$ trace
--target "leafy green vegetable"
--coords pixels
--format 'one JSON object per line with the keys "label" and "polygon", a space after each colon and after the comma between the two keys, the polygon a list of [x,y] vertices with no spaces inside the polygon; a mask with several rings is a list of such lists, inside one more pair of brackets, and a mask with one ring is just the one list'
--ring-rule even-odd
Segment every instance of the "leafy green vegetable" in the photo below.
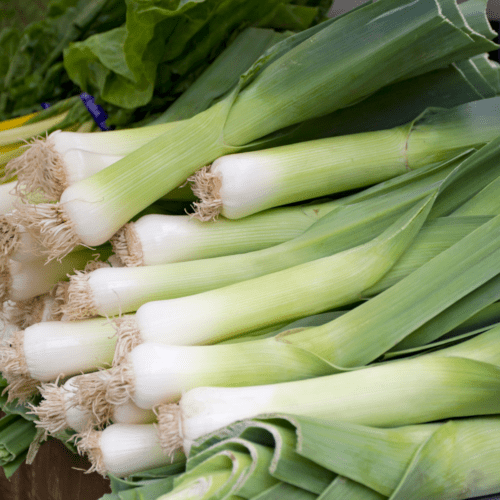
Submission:
{"label": "leafy green vegetable", "polygon": [[322,17],[325,11],[325,2],[312,1],[310,5],[288,5],[291,0],[270,0],[266,2],[235,0],[189,0],[185,1],[159,0],[128,0],[127,5],[127,19],[125,25],[105,33],[91,37],[84,41],[71,44],[65,51],[64,60],[66,69],[71,79],[84,90],[112,104],[128,109],[133,109],[148,104],[156,93],[171,100],[190,84],[195,76],[207,66],[242,29],[250,25],[297,30],[305,29]]}
{"label": "leafy green vegetable", "polygon": [[7,415],[0,419],[0,466],[4,468],[5,476],[10,477],[25,459],[28,449],[36,433],[36,429],[34,424],[17,415]]}
{"label": "leafy green vegetable", "polygon": [[[2,73],[6,76],[0,83],[0,119],[39,108],[40,102],[47,99],[54,100],[74,94],[77,90],[68,77],[62,63],[62,51],[72,41],[85,39],[89,36],[118,26],[125,21],[125,5],[123,0],[98,0],[91,2],[84,0],[54,0],[49,4],[47,14],[43,20],[28,25],[21,34],[17,35],[18,41],[14,52],[12,45],[16,35],[9,35],[9,64]],[[0,38],[0,47],[4,48],[6,41],[2,43]]]}

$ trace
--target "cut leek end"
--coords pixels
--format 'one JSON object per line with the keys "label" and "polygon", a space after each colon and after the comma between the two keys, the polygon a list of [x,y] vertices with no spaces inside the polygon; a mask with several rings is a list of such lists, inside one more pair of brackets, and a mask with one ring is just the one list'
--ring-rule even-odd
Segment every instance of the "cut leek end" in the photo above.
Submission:
{"label": "cut leek end", "polygon": [[144,257],[142,245],[135,229],[135,224],[132,222],[127,224],[114,235],[110,240],[114,252],[118,257],[123,265],[127,267],[136,267],[144,265]]}
{"label": "cut leek end", "polygon": [[11,222],[8,217],[4,215],[0,215],[0,258],[4,257],[5,258],[13,254],[15,251],[19,243],[19,232],[18,227]]}
{"label": "cut leek end", "polygon": [[112,405],[106,400],[106,381],[109,376],[110,370],[104,370],[91,373],[89,373],[71,378],[75,388],[75,396],[76,404],[83,412],[87,412],[93,416],[95,426],[100,428],[110,423],[112,418]]}
{"label": "cut leek end", "polygon": [[64,315],[71,321],[93,317],[98,315],[97,307],[93,298],[92,290],[89,283],[90,273],[79,271],[75,271],[75,274],[71,276],[67,288],[61,288],[61,294],[64,293],[62,310]]}
{"label": "cut leek end", "polygon": [[[34,324],[38,323],[44,320],[47,297],[44,295],[23,301],[13,302],[9,305],[6,312],[6,316],[10,324],[16,325],[21,330],[23,330]],[[49,313],[52,319],[52,309]]]}
{"label": "cut leek end", "polygon": [[100,444],[102,432],[90,429],[78,435],[77,448],[80,455],[86,455],[91,463],[91,468],[86,473],[96,472],[104,476],[106,475],[107,470],[104,463],[104,459]]}
{"label": "cut leek end", "polygon": [[0,347],[0,368],[4,376],[9,375],[10,377],[21,376],[29,376],[29,372],[24,353],[24,331],[17,331],[11,336],[5,344]]}
{"label": "cut leek end", "polygon": [[[183,447],[182,426],[182,416],[180,406],[177,404],[161,404],[154,408],[158,422],[158,431],[160,439],[160,445],[163,452],[172,457],[177,450]],[[183,450],[188,454],[189,450]]]}
{"label": "cut leek end", "polygon": [[205,166],[188,179],[191,182],[194,195],[200,199],[200,202],[194,202],[192,206],[194,212],[191,216],[202,221],[209,221],[216,220],[220,214],[223,206],[222,200],[220,196],[220,191],[222,184],[221,177],[217,174],[212,173],[211,166]]}
{"label": "cut leek end", "polygon": [[106,381],[106,387],[105,398],[106,402],[113,412],[113,406],[118,406],[123,405],[131,401],[135,391],[135,377],[131,363],[125,361],[124,363],[109,370],[109,376]]}
{"label": "cut leek end", "polygon": [[7,372],[3,372],[3,376],[9,384],[4,390],[2,394],[7,393],[8,395],[7,402],[9,403],[17,400],[19,404],[27,402],[39,393],[39,389],[40,381],[34,379],[27,375],[12,375]]}
{"label": "cut leek end", "polygon": [[69,428],[66,416],[66,401],[64,395],[64,388],[55,383],[45,383],[40,386],[40,392],[43,398],[39,405],[31,407],[31,414],[35,415],[39,418],[35,425],[45,431],[45,438],[48,435],[55,435]]}
{"label": "cut leek end", "polygon": [[74,228],[73,224],[67,216],[64,205],[59,203],[42,203],[35,205],[25,203],[21,203],[16,210],[10,216],[11,222],[23,226],[33,237],[39,244],[47,250],[41,252],[48,257],[49,261],[56,258],[60,260],[68,254],[79,245],[82,244]]}
{"label": "cut leek end", "polygon": [[137,322],[134,317],[128,316],[129,317],[118,318],[114,320],[118,328],[117,333],[118,338],[115,350],[113,362],[113,366],[119,366],[125,362],[129,353],[143,341],[140,332]]}
{"label": "cut leek end", "polygon": [[[65,315],[65,311],[64,307],[68,300],[68,295],[69,291],[70,283],[69,281],[63,281],[56,284],[53,289],[51,293],[54,300],[51,307],[50,315],[51,321],[60,321]],[[70,320],[66,316],[65,320]]]}
{"label": "cut leek end", "polygon": [[9,261],[7,258],[0,256],[0,304],[8,300],[8,297],[10,293],[11,283],[11,275],[9,267]]}
{"label": "cut leek end", "polygon": [[46,138],[38,137],[27,143],[28,149],[20,156],[11,160],[6,166],[5,170],[7,177],[17,177],[19,181],[18,186],[22,186],[22,190],[18,187],[17,192],[20,197],[25,200],[29,194],[42,191],[48,200],[57,201],[68,184],[66,176],[66,171],[63,159],[56,149],[53,139],[50,136]]}

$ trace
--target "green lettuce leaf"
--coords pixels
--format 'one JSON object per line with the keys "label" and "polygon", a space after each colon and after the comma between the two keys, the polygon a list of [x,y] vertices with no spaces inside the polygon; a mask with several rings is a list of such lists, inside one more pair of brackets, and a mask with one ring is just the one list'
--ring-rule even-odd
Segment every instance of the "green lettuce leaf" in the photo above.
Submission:
{"label": "green lettuce leaf", "polygon": [[131,110],[149,104],[155,95],[163,96],[165,103],[172,101],[189,86],[204,69],[223,51],[225,47],[243,29],[252,25],[299,31],[322,19],[325,11],[325,1],[298,2],[302,5],[289,5],[291,0],[269,0],[265,2],[237,0],[127,0],[126,24],[108,32],[92,36],[84,41],[70,44],[64,52],[64,64],[70,78],[83,90],[110,104]]}

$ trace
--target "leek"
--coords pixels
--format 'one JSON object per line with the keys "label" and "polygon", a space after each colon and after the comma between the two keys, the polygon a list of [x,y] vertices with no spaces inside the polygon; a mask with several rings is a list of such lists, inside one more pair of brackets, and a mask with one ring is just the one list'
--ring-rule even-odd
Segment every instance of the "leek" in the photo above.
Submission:
{"label": "leek", "polygon": [[[340,18],[330,20],[278,43],[246,73],[236,88],[223,100],[193,118],[175,123],[169,131],[101,172],[66,189],[59,204],[43,204],[30,208],[25,206],[21,215],[22,224],[39,237],[52,258],[65,254],[81,242],[90,246],[104,243],[139,211],[183,182],[198,169],[224,154],[240,152],[244,148],[264,148],[267,141],[251,142],[275,131],[353,104],[392,82],[412,77],[497,47],[487,39],[496,35],[491,30],[480,34],[470,29],[454,1],[419,0],[404,5],[400,0],[383,0],[366,6]],[[347,84],[356,72],[356,87]],[[326,49],[333,44],[338,48],[334,51]]]}
{"label": "leek", "polygon": [[[411,243],[420,229],[432,205],[435,195],[430,195],[400,217],[387,229],[369,242],[338,253],[256,278],[194,295],[144,304],[138,309],[133,322],[127,322],[120,326],[120,340],[125,346],[141,341],[159,341],[171,344],[203,344],[219,342],[246,332],[320,312],[352,302],[365,290],[377,282],[394,264]],[[117,352],[122,350],[119,344]]]}
{"label": "leek", "polygon": [[[165,422],[163,443],[167,451],[183,446],[188,451],[194,439],[243,418],[251,418],[261,413],[280,412],[320,418],[328,417],[350,422],[383,427],[412,424],[447,418],[498,413],[499,404],[494,396],[498,389],[500,374],[498,366],[469,359],[453,357],[424,357],[393,362],[360,370],[311,379],[278,384],[238,388],[202,387],[190,390],[181,398],[179,410],[173,411],[172,405],[165,405],[159,408],[159,424]],[[413,398],[407,399],[409,391]]]}
{"label": "leek", "polygon": [[79,274],[71,279],[65,312],[72,320],[94,315],[112,316],[122,312],[134,311],[147,302],[183,297],[219,288],[275,272],[328,256],[366,242],[379,234],[405,210],[433,190],[448,170],[444,169],[425,177],[414,184],[397,189],[383,196],[370,198],[344,208],[342,204],[315,223],[306,231],[292,240],[267,249],[244,254],[170,264],[159,266],[115,269],[111,271],[100,270],[89,274]]}
{"label": "leek", "polygon": [[[131,398],[139,407],[150,408],[163,402],[176,402],[185,391],[202,385],[239,386],[255,385],[284,382],[326,375],[339,371],[338,367],[333,366],[322,356],[313,356],[307,351],[280,344],[278,335],[277,340],[246,342],[235,344],[208,346],[169,346],[151,343],[146,343],[134,348],[123,363],[110,372],[106,399],[109,403],[120,404]],[[471,340],[435,353],[439,356],[461,356],[488,362],[495,363],[498,356],[496,338],[500,330],[497,327]],[[286,334],[283,338],[286,343]]]}
{"label": "leek", "polygon": [[[257,359],[262,366],[266,364],[271,367],[286,366],[289,373],[296,372],[298,377],[303,376],[305,370],[317,370],[317,375],[325,375],[325,362],[331,363],[330,373],[346,367],[356,367],[372,361],[403,339],[420,326],[498,274],[498,237],[495,229],[500,222],[500,215],[480,227],[398,283],[374,298],[324,325],[272,338],[223,346],[210,346],[205,354],[192,351],[199,365],[199,355],[210,365],[210,348],[217,359],[217,369],[214,376],[221,371],[223,358],[230,371],[231,359],[241,359],[240,352],[248,359]],[[124,372],[133,375],[125,377],[125,389],[113,388],[119,398],[133,396],[137,406],[146,407],[166,397],[176,398],[185,387],[181,385],[189,379],[189,371],[193,365],[185,364],[181,373],[188,373],[179,380],[179,386],[164,384],[162,375],[155,379],[155,372],[151,372],[152,379],[144,384],[144,395],[133,388],[137,375],[136,369],[123,368]],[[286,369],[278,369],[278,374],[265,370],[261,371],[282,380]],[[310,355],[315,353],[319,360],[315,363],[311,363]],[[231,374],[231,384],[237,383],[237,377]],[[113,402],[113,396],[111,392],[108,399]],[[255,358],[250,358],[250,352],[255,353]],[[244,379],[246,373],[242,371],[240,376]],[[217,356],[217,349],[222,352]]]}
{"label": "leek", "polygon": [[236,222],[221,218],[211,224],[204,224],[187,216],[147,215],[134,222],[129,223],[110,240],[116,253],[127,266],[157,265],[174,262],[193,260],[254,251],[280,244],[297,236],[302,233],[317,220],[338,206],[335,201],[270,210],[251,218]]}
{"label": "leek", "polygon": [[211,220],[220,214],[231,219],[238,219],[276,206],[370,185],[421,167],[430,163],[445,160],[472,147],[479,147],[497,137],[500,131],[500,122],[497,117],[500,98],[492,98],[465,104],[450,110],[429,109],[412,122],[393,129],[325,139],[258,151],[229,155],[217,159],[210,168],[204,168],[192,177],[193,191],[202,201],[194,204],[196,216],[203,220]]}
{"label": "leek", "polygon": [[43,382],[51,382],[61,377],[65,377],[88,371],[94,371],[111,363],[116,342],[115,331],[112,324],[102,319],[96,319],[87,321],[73,322],[54,321],[38,323],[16,333],[10,341],[10,346],[1,347],[2,361],[2,372],[11,376],[17,375],[34,379]]}
{"label": "leek", "polygon": [[[31,406],[31,413],[37,416],[36,426],[51,435],[55,436],[68,429],[72,429],[78,432],[83,432],[96,425],[96,420],[91,410],[78,406],[75,402],[75,395],[77,388],[74,378],[70,378],[64,385],[60,386],[56,383],[43,383],[39,389],[43,398],[39,404]],[[134,424],[149,424],[156,421],[156,415],[150,410],[140,409],[130,401],[122,405],[116,406],[112,410],[110,419],[113,423]]]}
{"label": "leek", "polygon": [[[126,268],[117,269],[109,268],[96,270],[89,274],[79,273],[71,277],[66,302],[62,309],[70,319],[81,319],[97,315],[108,316],[135,311],[146,302],[169,299],[203,292],[255,277],[256,273],[275,272],[279,269],[278,265],[289,267],[292,262],[292,244],[286,248],[280,247],[266,253],[266,266],[255,269],[254,274],[250,274],[251,257],[255,261],[258,255],[248,255],[243,259],[234,258],[202,260],[191,265],[174,266],[170,265],[139,269],[132,271]],[[425,224],[408,249],[389,271],[373,286],[363,292],[363,297],[369,297],[381,292],[399,281],[490,219],[486,217],[461,217],[452,219],[440,218]],[[276,267],[271,267],[273,256],[278,255],[280,250],[287,251],[287,259],[276,259]],[[316,232],[315,246],[321,244]],[[326,250],[324,239],[321,247]],[[337,239],[334,246],[341,242]],[[308,236],[314,236],[311,231]],[[249,270],[245,272],[247,265]]]}
{"label": "leek", "polygon": [[[494,141],[491,146],[485,149],[483,154],[476,153],[465,161],[468,155],[463,155],[450,162],[423,168],[422,170],[408,173],[364,191],[358,194],[337,200],[331,206],[345,206],[367,201],[378,195],[388,195],[392,193],[395,197],[393,203],[395,209],[398,203],[409,203],[412,197],[416,200],[419,195],[419,188],[423,193],[426,186],[431,187],[433,183],[442,181],[460,161],[459,169],[455,170],[451,178],[455,177],[451,185],[449,184],[437,201],[437,205],[442,214],[444,206],[450,211],[459,206],[474,193],[500,174],[497,168],[496,149],[499,141]],[[147,246],[149,247],[153,232],[158,229],[152,227],[152,223],[160,219],[151,216],[144,218],[144,225],[136,223],[127,225],[112,241],[115,251],[124,257],[129,264],[137,264],[150,253],[143,245],[139,248],[139,239],[147,238]],[[264,264],[264,253],[260,259],[259,268],[266,264],[267,273],[277,269],[270,265],[275,259],[271,252],[277,251],[278,261],[286,250],[289,256],[292,249],[289,246],[285,248],[277,248],[269,251],[266,255]],[[218,261],[222,265],[220,274],[229,277],[227,273],[229,268],[234,267],[241,270],[250,264],[245,264],[241,259],[235,258],[232,264],[228,262]],[[367,206],[362,209],[366,212],[364,216],[375,215],[378,210],[382,210],[382,206]],[[220,235],[215,231],[210,231],[215,226],[197,225],[192,221],[192,227],[205,227],[211,234]],[[244,219],[239,222],[244,225],[250,224],[252,220],[260,220],[256,218]],[[212,246],[207,246],[207,242],[203,239],[204,249],[216,251]],[[169,245],[163,245],[165,254],[174,244],[172,241]],[[394,192],[399,189],[408,189],[407,193],[400,191],[400,195]],[[183,261],[189,256],[184,246]],[[461,175],[466,175],[464,182],[458,183]],[[469,189],[457,191],[460,187],[469,185]],[[144,294],[144,298],[149,297],[149,300],[154,300],[154,296]],[[361,223],[352,221],[352,235],[354,231],[355,224]],[[185,273],[189,275],[193,273],[185,269]],[[335,216],[343,217],[342,211]],[[129,243],[124,242],[128,234]],[[326,209],[331,205],[321,205]],[[460,171],[471,174],[459,174]],[[121,298],[121,307],[125,306]],[[232,224],[225,220],[222,226],[227,223]],[[211,255],[204,254],[205,259]],[[215,265],[216,261],[212,261],[211,265]],[[155,244],[154,249],[156,254],[157,248]],[[252,275],[246,274],[247,279]],[[338,231],[335,238],[339,238]],[[233,252],[237,249],[232,246]],[[338,250],[343,247],[334,247]],[[195,293],[193,288],[190,293]],[[434,208],[430,216],[434,214]],[[106,285],[102,284],[104,290]],[[402,197],[397,201],[398,196]],[[314,206],[310,208],[314,211]],[[292,210],[302,210],[298,208]],[[221,248],[217,244],[217,249]],[[153,241],[156,242],[156,236]],[[261,254],[255,254],[256,257]],[[469,179],[470,175],[474,176]],[[346,215],[350,212],[346,211]]]}
{"label": "leek", "polygon": [[0,419],[0,466],[2,467],[7,478],[9,478],[21,464],[25,460],[29,447],[35,436],[36,430],[33,423],[17,415],[7,415]]}
{"label": "leek", "polygon": [[176,452],[173,459],[162,451],[155,426],[151,424],[145,425],[114,424],[108,427],[103,431],[89,431],[83,436],[78,445],[80,453],[89,453],[93,465],[89,472],[96,471],[102,474],[108,471],[116,475],[125,476],[140,470],[144,470],[184,460],[184,454],[180,451]]}

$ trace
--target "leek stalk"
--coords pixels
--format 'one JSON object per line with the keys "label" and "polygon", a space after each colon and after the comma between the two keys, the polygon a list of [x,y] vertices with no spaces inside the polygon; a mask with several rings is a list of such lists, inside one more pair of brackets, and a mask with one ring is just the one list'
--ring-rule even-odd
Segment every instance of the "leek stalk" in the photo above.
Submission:
{"label": "leek stalk", "polygon": [[[122,268],[101,268],[88,274],[80,273],[71,277],[66,302],[63,308],[67,316],[72,319],[82,319],[96,315],[107,316],[136,311],[142,305],[151,301],[164,300],[199,293],[256,277],[260,274],[266,274],[277,271],[283,267],[291,267],[294,248],[292,244],[277,247],[271,252],[266,252],[266,266],[250,266],[253,260],[256,264],[258,255],[247,255],[243,258],[232,257],[197,261],[191,264],[158,266],[134,269]],[[453,219],[439,218],[425,224],[420,232],[404,254],[386,274],[373,286],[363,292],[363,297],[369,297],[381,292],[399,281],[490,219],[489,217],[461,217]],[[313,251],[318,245],[326,253],[325,239],[319,239],[317,233],[308,232],[311,241],[311,253],[308,260],[322,257]],[[281,251],[287,254],[287,259],[278,257]],[[374,224],[373,218],[375,212],[370,213],[370,223]],[[305,237],[301,237],[301,245],[306,241]],[[337,238],[333,250],[340,243]],[[379,224],[385,220],[381,216]]]}
{"label": "leek stalk", "polygon": [[[150,408],[163,402],[176,402],[186,390],[209,385],[231,387],[283,382],[327,375],[337,372],[339,368],[329,364],[325,358],[320,356],[313,357],[309,352],[280,344],[278,335],[278,342],[271,340],[209,346],[172,346],[150,343],[142,344],[131,351],[124,363],[116,368],[108,381],[107,399],[110,403],[119,404],[131,398],[139,407]],[[465,357],[498,365],[498,343],[497,339],[500,329],[497,327],[465,342],[427,355]]]}
{"label": "leek stalk", "polygon": [[8,373],[14,373],[18,366],[23,370],[22,374],[43,382],[53,382],[59,377],[65,377],[88,371],[94,371],[109,364],[112,360],[116,341],[114,326],[102,319],[94,319],[80,322],[44,322],[33,325],[18,333],[12,341],[12,351],[8,348],[3,348],[3,354],[2,371]]}
{"label": "leek stalk", "polygon": [[[206,349],[223,350],[228,357],[217,356],[217,370],[209,372],[216,376],[222,369],[221,359],[227,359],[229,368],[232,359],[243,359],[236,352],[239,347],[245,352],[244,357],[250,360],[250,352],[254,352],[259,364],[276,368],[283,358],[283,365],[297,373],[299,377],[304,375],[304,367],[308,370],[318,370],[317,375],[325,374],[326,365],[317,365],[318,361],[331,363],[331,371],[363,365],[374,360],[421,325],[498,274],[498,239],[495,228],[500,222],[500,216],[480,226],[480,227],[398,283],[374,298],[324,325],[272,338],[223,346],[211,346]],[[153,378],[144,384],[144,395],[130,389],[128,382],[136,383],[138,371],[134,369],[125,386],[118,394],[128,397],[134,392],[134,400],[138,406],[145,407],[167,397],[176,398],[182,390],[182,384],[189,379],[189,374],[182,378],[179,386],[172,390],[173,386],[163,385],[163,378],[151,374]],[[315,354],[319,358],[316,363],[311,363],[310,354]],[[210,350],[202,356],[209,362]],[[276,375],[282,381],[285,372],[284,368],[282,373]],[[236,383],[236,378],[231,376],[231,383]],[[292,356],[295,356],[295,363],[291,363]],[[201,354],[193,352],[195,357]],[[111,393],[108,399],[113,400]]]}
{"label": "leek stalk", "polygon": [[33,423],[18,415],[7,415],[0,419],[0,466],[2,467],[7,478],[11,476],[26,458],[27,452],[30,445],[36,434],[36,430]]}
{"label": "leek stalk", "polygon": [[[78,432],[83,432],[94,426],[96,422],[93,413],[88,409],[78,406],[75,402],[75,395],[77,388],[74,378],[70,378],[64,385],[60,386],[56,383],[43,383],[39,389],[43,398],[39,404],[31,407],[31,413],[37,416],[36,426],[44,430],[51,435],[56,436],[68,429],[72,429]],[[133,402],[129,401],[125,404],[113,407],[110,419],[113,423],[134,424],[149,424],[156,421],[156,416],[153,411],[138,408]]]}
{"label": "leek stalk", "polygon": [[149,266],[184,261],[210,258],[225,255],[244,253],[258,250],[276,245],[292,239],[302,233],[317,220],[337,206],[336,201],[269,210],[253,217],[236,222],[221,218],[211,224],[204,224],[188,216],[148,215],[126,225],[111,241],[114,247],[115,252],[127,266]]}
{"label": "leek stalk", "polygon": [[197,216],[202,220],[209,220],[221,214],[227,218],[238,219],[277,206],[370,185],[421,167],[430,163],[446,160],[467,149],[481,146],[497,137],[500,131],[500,121],[498,117],[500,98],[492,98],[465,104],[449,110],[437,109],[428,110],[412,122],[393,129],[331,138],[252,152],[228,155],[217,159],[210,168],[204,168],[191,178],[194,184],[193,191],[202,201],[194,204]]}

